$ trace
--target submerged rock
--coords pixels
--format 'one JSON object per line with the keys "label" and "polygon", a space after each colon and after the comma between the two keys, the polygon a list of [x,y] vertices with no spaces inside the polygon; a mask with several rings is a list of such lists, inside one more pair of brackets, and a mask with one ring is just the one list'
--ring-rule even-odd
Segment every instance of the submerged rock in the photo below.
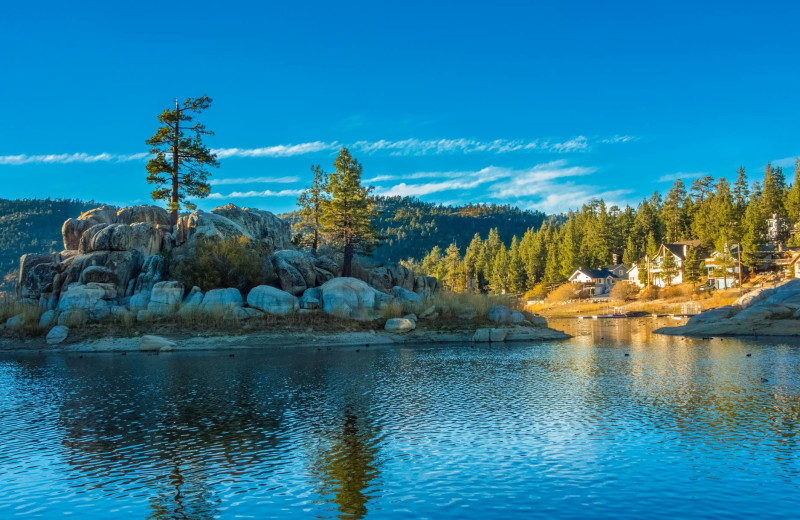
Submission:
{"label": "submerged rock", "polygon": [[416,327],[416,321],[408,318],[392,318],[387,320],[385,324],[384,328],[387,332],[396,333],[403,333],[413,331]]}
{"label": "submerged rock", "polygon": [[139,349],[142,351],[154,351],[171,350],[176,345],[174,342],[160,336],[152,335],[145,335],[140,338],[139,345]]}

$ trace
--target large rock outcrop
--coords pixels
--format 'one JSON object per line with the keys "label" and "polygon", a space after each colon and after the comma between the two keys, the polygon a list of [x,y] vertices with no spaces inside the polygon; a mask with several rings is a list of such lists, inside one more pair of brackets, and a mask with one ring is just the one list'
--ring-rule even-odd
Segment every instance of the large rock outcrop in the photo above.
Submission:
{"label": "large rock outcrop", "polygon": [[772,336],[793,336],[800,335],[800,279],[795,279],[774,287],[756,289],[742,296],[732,305],[710,310],[690,318],[686,325],[678,327],[667,327],[656,330],[657,333],[669,335],[704,336],[749,336],[753,335]]}
{"label": "large rock outcrop", "polygon": [[17,297],[24,299],[32,299],[39,300],[42,295],[47,295],[53,292],[54,281],[61,258],[60,254],[24,254],[20,260],[20,267],[17,288]]}
{"label": "large rock outcrop", "polygon": [[291,242],[291,230],[290,225],[268,211],[249,208],[239,208],[231,203],[214,209],[209,212],[197,211],[191,214],[182,216],[179,219],[175,237],[177,245],[182,245],[202,237],[213,237],[223,239],[245,237],[251,240],[266,243],[272,251],[294,248]]}
{"label": "large rock outcrop", "polygon": [[274,253],[270,259],[278,278],[281,289],[295,296],[300,296],[308,288],[316,286],[317,274],[311,255],[302,251],[282,250]]}

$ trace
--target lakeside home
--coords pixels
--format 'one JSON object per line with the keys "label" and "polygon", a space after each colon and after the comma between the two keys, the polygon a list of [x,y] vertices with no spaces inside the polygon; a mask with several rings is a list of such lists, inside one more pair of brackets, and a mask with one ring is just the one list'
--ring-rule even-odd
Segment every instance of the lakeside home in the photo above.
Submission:
{"label": "lakeside home", "polygon": [[738,244],[722,252],[717,251],[713,252],[710,256],[704,259],[704,266],[707,272],[708,284],[718,289],[727,289],[735,287],[739,285],[739,280],[744,278],[748,274],[748,270],[745,266],[741,264],[741,250]]}
{"label": "lakeside home", "polygon": [[568,282],[580,286],[580,292],[582,297],[589,297],[606,296],[617,282],[624,280],[628,269],[624,264],[614,264],[596,269],[589,269],[579,268],[569,277]]}
{"label": "lakeside home", "polygon": [[[690,248],[698,248],[701,243],[699,240],[692,240],[672,243],[663,243],[654,257],[649,266],[651,283],[659,287],[664,287],[670,285],[678,285],[684,282],[684,264]],[[665,260],[670,255],[674,261],[675,269],[670,273],[665,267]]]}

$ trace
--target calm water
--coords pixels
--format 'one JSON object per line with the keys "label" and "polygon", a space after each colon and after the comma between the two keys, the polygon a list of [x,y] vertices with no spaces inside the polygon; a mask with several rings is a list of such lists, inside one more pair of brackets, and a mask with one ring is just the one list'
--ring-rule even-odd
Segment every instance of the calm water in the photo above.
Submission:
{"label": "calm water", "polygon": [[210,353],[43,355],[0,355],[0,517],[161,518],[676,518],[772,518],[796,516],[800,508],[800,462],[797,432],[800,418],[800,347],[778,342],[704,341],[653,337],[648,322],[570,322],[575,339],[540,345],[414,348],[280,349]]}

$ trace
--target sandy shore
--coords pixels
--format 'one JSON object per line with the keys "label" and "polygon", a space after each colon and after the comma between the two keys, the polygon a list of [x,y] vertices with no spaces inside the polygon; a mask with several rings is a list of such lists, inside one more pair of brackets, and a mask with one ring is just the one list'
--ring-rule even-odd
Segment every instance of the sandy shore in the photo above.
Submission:
{"label": "sandy shore", "polygon": [[[172,351],[225,350],[234,349],[255,349],[275,346],[286,347],[334,347],[380,345],[459,343],[470,343],[476,330],[450,331],[428,331],[419,329],[405,334],[396,334],[378,331],[338,332],[289,331],[273,332],[260,331],[237,334],[192,334],[184,331],[173,334],[158,334],[173,343]],[[0,351],[10,352],[19,351],[74,352],[108,352],[139,351],[144,334],[136,334],[128,336],[117,336],[111,335],[104,337],[67,339],[63,344],[47,345],[44,338],[13,339],[7,338],[0,339]],[[547,328],[511,328],[504,342],[561,340],[571,337],[563,332]]]}

